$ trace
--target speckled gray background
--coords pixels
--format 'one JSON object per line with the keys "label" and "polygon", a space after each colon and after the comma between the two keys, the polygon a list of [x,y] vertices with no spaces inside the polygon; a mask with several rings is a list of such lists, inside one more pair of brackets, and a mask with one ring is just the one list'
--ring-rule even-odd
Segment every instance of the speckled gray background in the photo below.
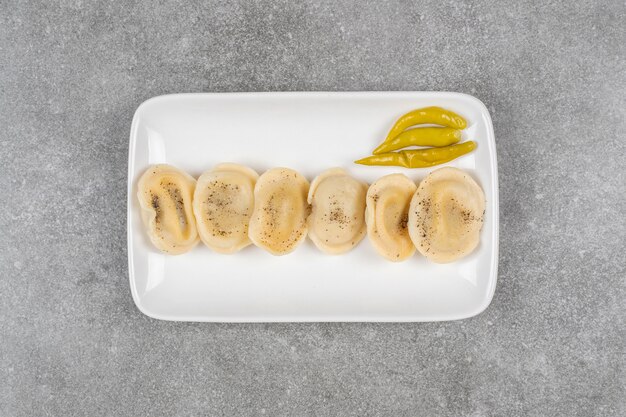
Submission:
{"label": "speckled gray background", "polygon": [[[424,2],[374,2],[370,6],[331,2],[186,2],[139,4],[132,2],[0,2],[0,260],[0,416],[206,416],[229,415],[312,416],[626,416],[626,284],[625,253],[626,7],[623,1],[485,1],[445,3],[433,0]],[[157,322],[142,315],[134,306],[128,286],[125,228],[127,145],[132,114],[141,101],[156,95],[179,92],[272,90],[449,90],[474,94],[487,104],[493,117],[499,156],[501,211],[500,275],[493,304],[479,317],[457,322],[425,324],[279,324],[231,325]]]}

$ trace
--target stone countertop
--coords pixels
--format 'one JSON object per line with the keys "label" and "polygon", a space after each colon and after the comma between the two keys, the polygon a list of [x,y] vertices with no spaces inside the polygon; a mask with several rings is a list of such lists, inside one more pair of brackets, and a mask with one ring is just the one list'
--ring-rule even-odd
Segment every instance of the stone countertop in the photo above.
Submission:
{"label": "stone countertop", "polygon": [[[313,416],[626,416],[626,269],[625,265],[626,43],[624,30],[626,9],[623,1],[583,1],[373,2],[368,6],[344,2],[165,2],[161,3],[54,1],[41,3],[9,1],[0,3],[0,175],[4,188],[0,214],[0,416],[205,416],[228,415]],[[487,104],[494,121],[499,161],[501,220],[499,283],[491,306],[478,317],[456,322],[417,324],[208,324],[161,322],[142,315],[133,304],[128,283],[125,226],[128,137],[133,110],[145,99],[164,93],[285,90],[447,90],[473,94]]]}

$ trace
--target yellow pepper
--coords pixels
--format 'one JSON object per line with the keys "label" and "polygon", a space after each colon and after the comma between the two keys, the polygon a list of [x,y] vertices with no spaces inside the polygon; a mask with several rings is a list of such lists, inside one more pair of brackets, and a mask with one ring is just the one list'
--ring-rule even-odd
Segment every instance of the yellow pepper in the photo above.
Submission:
{"label": "yellow pepper", "polygon": [[451,111],[439,107],[433,106],[414,110],[401,116],[396,122],[389,132],[385,141],[395,138],[397,136],[403,131],[409,127],[419,124],[435,124],[462,130],[467,127],[467,123],[465,119],[459,115]]}
{"label": "yellow pepper", "polygon": [[450,145],[459,142],[461,138],[461,131],[448,127],[424,127],[406,130],[402,132],[394,138],[388,139],[377,147],[372,154],[378,154],[385,153],[411,146],[426,146],[441,147]]}
{"label": "yellow pepper", "polygon": [[469,141],[458,144],[438,148],[434,148],[384,153],[368,157],[355,161],[355,163],[365,165],[388,166],[397,166],[409,168],[422,168],[436,166],[451,161],[474,150],[477,145],[475,141]]}

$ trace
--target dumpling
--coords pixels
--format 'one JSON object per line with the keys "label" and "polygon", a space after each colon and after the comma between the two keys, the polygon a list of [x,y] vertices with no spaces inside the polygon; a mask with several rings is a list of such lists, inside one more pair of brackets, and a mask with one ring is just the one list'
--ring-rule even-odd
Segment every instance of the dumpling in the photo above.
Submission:
{"label": "dumpling", "polygon": [[255,171],[245,166],[234,164],[220,164],[200,176],[197,182],[193,200],[193,208],[199,235],[204,244],[216,252],[228,254],[238,251],[251,243],[248,234],[249,222],[254,205],[254,188],[258,175]]}
{"label": "dumpling", "polygon": [[311,184],[308,196],[308,202],[311,206],[311,213],[308,218],[308,235],[317,247],[325,253],[336,254],[347,252],[362,240],[366,233],[366,228],[364,215],[367,184],[358,181],[348,175],[343,169],[335,168],[326,171],[319,175]]}
{"label": "dumpling", "polygon": [[255,204],[249,227],[249,237],[255,245],[262,248],[275,255],[283,255],[292,251],[305,239],[307,232],[306,219],[309,213],[307,198],[309,183],[302,175],[295,171],[287,168],[273,168],[261,175],[257,181],[254,191]]}
{"label": "dumpling", "polygon": [[409,205],[411,199],[417,188],[414,182],[402,174],[392,174],[380,178],[369,187],[366,200],[366,215],[367,231],[371,242],[380,255],[392,261],[403,261],[414,254],[415,248],[410,238],[407,228]]}
{"label": "dumpling", "polygon": [[483,190],[468,174],[456,168],[444,167],[430,173],[420,184],[411,202],[409,218],[409,230],[411,238],[420,253],[432,261],[438,263],[452,262],[469,254],[477,247],[484,218],[485,198]]}
{"label": "dumpling", "polygon": [[173,255],[185,253],[198,243],[198,236],[195,219],[192,210],[192,198],[196,183],[195,179],[186,173],[170,165],[161,164],[150,167],[140,178],[138,182],[138,198],[141,210],[141,216],[150,240],[159,250]]}

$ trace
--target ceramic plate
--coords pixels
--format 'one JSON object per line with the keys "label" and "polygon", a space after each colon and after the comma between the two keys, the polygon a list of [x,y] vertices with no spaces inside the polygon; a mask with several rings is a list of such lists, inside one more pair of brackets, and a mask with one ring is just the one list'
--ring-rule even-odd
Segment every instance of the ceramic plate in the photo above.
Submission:
{"label": "ceramic plate", "polygon": [[[276,93],[182,94],[156,97],[141,104],[134,115],[130,136],[128,186],[128,247],[130,286],[136,306],[148,316],[166,320],[226,322],[325,321],[434,321],[460,319],[478,314],[490,304],[496,286],[498,258],[498,188],[496,154],[493,127],[487,108],[477,99],[466,94],[439,92],[294,92]],[[480,246],[469,256],[451,264],[433,264],[417,253],[406,262],[392,263],[379,256],[366,237],[352,252],[337,256],[324,255],[308,239],[290,255],[275,257],[251,245],[233,256],[213,253],[201,243],[189,253],[178,256],[164,255],[151,246],[142,226],[136,194],[138,178],[150,164],[166,163],[179,167],[196,177],[217,163],[234,162],[250,166],[260,173],[272,167],[282,166],[296,169],[310,180],[330,167],[342,167],[355,177],[369,183],[386,174],[401,172],[418,182],[435,168],[413,170],[390,167],[366,167],[353,164],[354,159],[369,155],[398,117],[407,111],[426,106],[441,106],[459,113],[468,120],[468,128],[463,132],[464,138],[478,142],[477,151],[445,165],[461,168],[471,174],[484,189],[487,202]]]}

